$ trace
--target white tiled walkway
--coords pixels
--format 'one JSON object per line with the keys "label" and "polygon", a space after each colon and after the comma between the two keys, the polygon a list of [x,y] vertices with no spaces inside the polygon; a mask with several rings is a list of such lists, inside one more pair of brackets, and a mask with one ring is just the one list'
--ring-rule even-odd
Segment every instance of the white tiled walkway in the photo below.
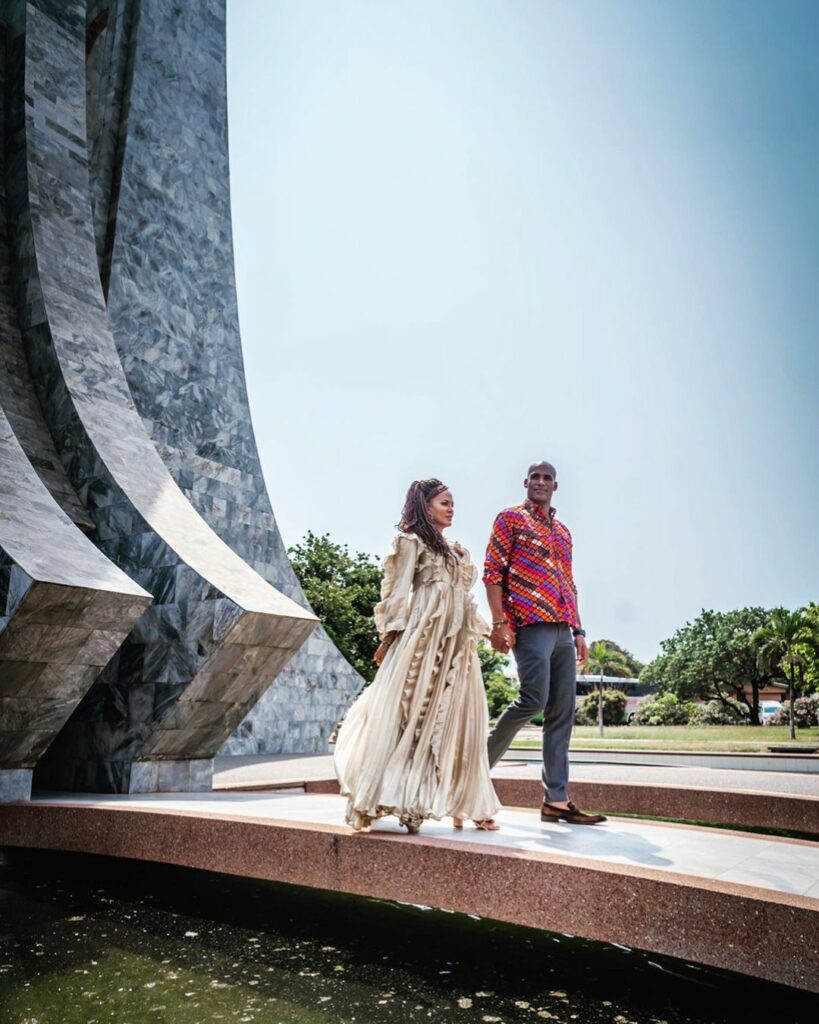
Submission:
{"label": "white tiled walkway", "polygon": [[[537,810],[502,809],[497,816],[502,831],[495,833],[477,832],[468,822],[461,833],[453,829],[450,821],[425,823],[421,831],[424,837],[529,852],[571,856],[741,884],[814,898],[819,911],[819,844],[771,839],[766,837],[613,818],[603,825],[591,827],[540,822]],[[332,795],[306,795],[302,793],[230,793],[154,794],[144,796],[46,795],[32,803],[58,803],[96,807],[115,804],[160,810],[178,810],[216,816],[245,816],[337,826],[344,826],[344,798]],[[372,831],[405,833],[395,820],[386,817]]]}

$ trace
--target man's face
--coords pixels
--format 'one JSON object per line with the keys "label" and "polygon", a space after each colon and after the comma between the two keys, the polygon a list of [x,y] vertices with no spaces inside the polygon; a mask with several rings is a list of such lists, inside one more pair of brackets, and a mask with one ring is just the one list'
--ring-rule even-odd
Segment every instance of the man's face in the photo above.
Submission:
{"label": "man's face", "polygon": [[557,490],[556,469],[549,464],[545,463],[530,467],[528,475],[524,482],[529,500],[540,505],[546,505],[550,504],[553,493]]}

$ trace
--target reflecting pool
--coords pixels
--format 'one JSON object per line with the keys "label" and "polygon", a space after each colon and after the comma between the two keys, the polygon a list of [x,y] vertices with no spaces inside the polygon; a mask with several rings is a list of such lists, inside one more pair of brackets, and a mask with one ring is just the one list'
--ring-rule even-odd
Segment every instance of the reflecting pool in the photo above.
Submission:
{"label": "reflecting pool", "polygon": [[815,1022],[817,1001],[799,992],[624,949],[442,912],[129,861],[14,851],[0,868],[0,1023],[5,1024],[202,1024],[216,1021],[267,1024],[305,1024],[405,1022],[460,1024],[534,1024],[544,1020],[566,1024],[716,1024],[742,1021]]}

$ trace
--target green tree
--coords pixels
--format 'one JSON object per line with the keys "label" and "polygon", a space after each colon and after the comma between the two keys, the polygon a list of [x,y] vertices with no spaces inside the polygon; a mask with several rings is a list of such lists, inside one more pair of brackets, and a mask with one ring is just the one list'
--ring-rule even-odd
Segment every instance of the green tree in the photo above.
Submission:
{"label": "green tree", "polygon": [[346,546],[333,542],[328,535],[318,536],[309,531],[300,543],[288,549],[289,557],[306,597],[331,638],[343,655],[367,682],[373,680],[377,667],[372,659],[379,642],[373,618],[373,608],[380,598],[380,586],[383,573],[379,563],[372,556],[359,552],[352,556]]}
{"label": "green tree", "polygon": [[630,674],[629,678],[638,678],[645,666],[629,651],[615,642],[610,640],[604,640],[600,642],[606,643],[608,647],[622,655],[625,662],[630,670]]}
{"label": "green tree", "polygon": [[598,706],[597,715],[599,735],[604,737],[604,718],[603,691],[605,687],[604,678],[607,675],[622,677],[631,677],[633,673],[622,650],[603,639],[592,643],[589,648],[589,655],[584,667],[585,674],[599,676],[599,680],[595,685],[597,692],[597,702]]}
{"label": "green tree", "polygon": [[[751,725],[761,725],[759,710],[759,689],[780,673],[758,661],[757,655],[758,645],[754,638],[757,630],[769,623],[769,612],[758,606],[725,612],[703,610],[695,620],[678,629],[674,635],[661,643],[661,654],[640,673],[641,682],[659,685],[662,691],[675,694],[681,701],[702,700],[719,700],[727,704],[734,698],[749,707]],[[751,698],[746,697],[746,684],[751,690]]]}
{"label": "green tree", "polygon": [[801,649],[816,644],[816,635],[812,621],[803,608],[793,612],[783,608],[776,608],[771,611],[768,623],[760,627],[753,636],[757,647],[757,661],[764,669],[775,673],[780,669],[788,683],[788,693],[790,738],[795,740],[795,728],[794,701],[795,691],[800,685],[807,660]]}
{"label": "green tree", "polygon": [[808,694],[819,692],[819,641],[819,604],[811,602],[803,610],[809,630],[810,640],[800,642],[797,646],[797,651],[804,661],[801,684],[803,691]]}

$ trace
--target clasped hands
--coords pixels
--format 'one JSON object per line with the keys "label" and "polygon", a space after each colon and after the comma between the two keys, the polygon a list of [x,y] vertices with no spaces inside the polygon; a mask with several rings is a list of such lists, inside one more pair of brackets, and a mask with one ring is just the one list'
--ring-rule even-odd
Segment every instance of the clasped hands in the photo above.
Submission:
{"label": "clasped hands", "polygon": [[493,623],[490,636],[490,644],[493,650],[500,653],[507,654],[515,644],[515,634],[513,629],[505,622],[503,623]]}
{"label": "clasped hands", "polygon": [[[515,632],[505,621],[504,623],[493,623],[490,636],[490,644],[493,650],[500,653],[507,654],[515,644]],[[579,635],[574,638],[574,644],[576,652],[576,662],[581,667],[588,659],[588,646],[584,636]]]}

